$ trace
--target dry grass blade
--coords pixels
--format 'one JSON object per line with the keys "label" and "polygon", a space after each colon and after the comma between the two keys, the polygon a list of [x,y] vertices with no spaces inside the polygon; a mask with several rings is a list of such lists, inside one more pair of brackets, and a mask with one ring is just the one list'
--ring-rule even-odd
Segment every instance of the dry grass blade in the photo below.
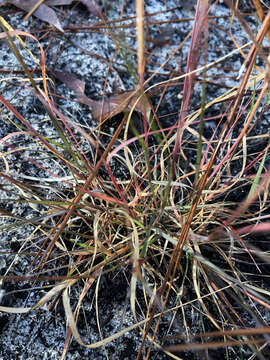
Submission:
{"label": "dry grass blade", "polygon": [[144,42],[144,1],[142,0],[136,0],[137,20],[137,46],[138,68],[138,72],[140,80],[141,86],[143,86],[144,80],[144,47],[145,49]]}
{"label": "dry grass blade", "polygon": [[[253,0],[253,3],[256,9],[256,11],[261,22],[265,21],[264,20],[264,13],[259,0]],[[268,31],[267,34],[268,41],[270,44],[270,31]]]}
{"label": "dry grass blade", "polygon": [[178,129],[177,133],[175,146],[174,151],[175,162],[180,150],[182,139],[185,119],[187,115],[192,93],[192,89],[194,85],[194,81],[195,75],[193,72],[196,68],[199,60],[200,54],[200,49],[203,41],[203,37],[207,34],[208,20],[207,14],[209,5],[208,0],[199,0],[197,4],[195,19],[195,23],[193,29],[191,43],[188,57],[187,66],[186,70],[187,74],[185,78],[183,93],[183,100],[181,105],[180,116],[178,122]]}

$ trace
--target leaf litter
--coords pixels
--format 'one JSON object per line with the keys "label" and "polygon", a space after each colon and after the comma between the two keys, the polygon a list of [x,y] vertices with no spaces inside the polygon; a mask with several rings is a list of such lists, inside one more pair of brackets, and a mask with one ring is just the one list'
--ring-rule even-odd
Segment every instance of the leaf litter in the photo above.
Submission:
{"label": "leaf litter", "polygon": [[[37,0],[9,0],[3,3],[6,4],[10,4],[15,6],[22,10],[23,10],[29,14],[33,11],[33,15],[42,21],[46,22],[51,25],[58,29],[61,32],[65,32],[61,25],[61,23],[55,11],[50,7],[52,6],[71,5],[75,0],[49,0],[40,2],[36,9],[35,7],[38,2]],[[82,4],[86,6],[89,11],[96,17],[102,18],[101,12],[99,8],[94,0],[79,0]]]}

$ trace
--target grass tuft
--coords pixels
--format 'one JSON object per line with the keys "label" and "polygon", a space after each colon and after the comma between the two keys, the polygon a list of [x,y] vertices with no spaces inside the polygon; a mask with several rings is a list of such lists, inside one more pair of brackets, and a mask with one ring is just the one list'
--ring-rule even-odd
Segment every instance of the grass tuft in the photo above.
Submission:
{"label": "grass tuft", "polygon": [[[240,353],[249,354],[249,358],[264,358],[265,349],[269,346],[267,312],[270,307],[270,292],[266,285],[269,268],[269,247],[265,240],[270,230],[269,213],[269,129],[259,134],[259,123],[268,116],[270,58],[264,55],[263,44],[269,36],[270,11],[265,12],[259,1],[253,1],[260,22],[258,33],[254,33],[238,6],[226,1],[231,12],[227,34],[237,47],[212,62],[208,60],[211,33],[216,17],[211,15],[217,5],[205,0],[198,0],[193,20],[193,30],[161,64],[155,64],[154,26],[161,25],[151,19],[143,0],[136,0],[136,16],[130,19],[137,23],[125,24],[130,18],[112,20],[102,13],[95,29],[109,36],[116,49],[116,55],[109,65],[101,100],[95,100],[88,96],[84,81],[70,72],[47,69],[47,54],[40,39],[29,33],[13,29],[5,19],[0,19],[3,30],[0,37],[5,39],[18,62],[28,90],[44,111],[45,131],[19,110],[15,95],[14,101],[1,93],[2,111],[15,129],[0,139],[2,164],[1,183],[0,229],[3,234],[22,233],[18,249],[0,252],[8,264],[1,276],[2,284],[26,282],[34,289],[36,284],[46,291],[37,303],[18,307],[0,306],[0,311],[18,314],[40,309],[52,311],[60,301],[68,323],[62,359],[67,355],[72,337],[82,346],[92,349],[104,347],[127,335],[131,331],[139,329],[141,336],[136,355],[137,359],[152,359],[154,348],[171,358],[179,359],[189,350],[190,356],[210,358],[221,347],[223,359],[247,358]],[[126,300],[119,331],[109,334],[103,329],[102,282],[120,275],[124,278]],[[71,96],[64,101],[93,108],[93,126],[86,125],[71,116],[61,106],[60,95],[57,91],[58,81]],[[109,75],[119,57],[134,88],[120,93],[108,94],[106,90]],[[235,85],[226,86],[224,78],[224,59],[239,51],[246,57],[238,76],[234,76]],[[96,322],[100,339],[91,344],[81,330],[88,321],[84,313],[84,301],[90,300],[95,304]],[[168,73],[168,62],[177,59],[177,52],[184,46],[188,48],[184,71],[170,72],[165,81],[162,72]],[[175,107],[178,114],[161,113],[168,94],[175,95],[181,85],[182,102]],[[131,49],[119,35],[127,27],[131,32],[136,30],[137,47]],[[237,18],[246,33],[247,43],[240,45],[231,28]],[[127,307],[132,311],[134,323],[126,326],[123,321]],[[16,273],[16,264],[26,258],[25,273]],[[223,93],[213,97],[210,89],[220,85]],[[30,50],[23,38],[34,40],[35,51]],[[24,58],[25,49],[34,65],[34,70]],[[223,71],[216,82],[212,71]],[[137,71],[130,59],[130,53],[137,60]],[[50,28],[47,33],[66,38]],[[22,171],[26,163],[30,165],[31,173]],[[40,50],[40,61],[32,54]]]}

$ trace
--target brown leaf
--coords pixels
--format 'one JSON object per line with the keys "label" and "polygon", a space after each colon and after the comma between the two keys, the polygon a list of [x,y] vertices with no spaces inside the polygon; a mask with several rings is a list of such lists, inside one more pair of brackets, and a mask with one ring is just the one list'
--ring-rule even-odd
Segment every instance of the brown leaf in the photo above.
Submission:
{"label": "brown leaf", "polygon": [[[44,4],[41,4],[33,14],[35,16],[41,20],[46,22],[56,27],[59,31],[63,32],[64,31],[57,17],[55,12],[48,6]],[[38,0],[10,0],[7,2],[27,12],[31,11],[31,10],[35,5],[37,1]]]}
{"label": "brown leaf", "polygon": [[[95,1],[96,0],[78,0],[83,4],[84,4],[93,15],[101,18],[101,11]],[[46,3],[47,5],[52,6],[66,5],[70,5],[74,0],[47,0]]]}
{"label": "brown leaf", "polygon": [[[59,31],[64,32],[59,20],[54,10],[48,6],[70,5],[74,0],[48,0],[43,3],[39,5],[37,9],[32,14],[41,20],[46,22],[56,27]],[[27,12],[30,12],[36,4],[38,0],[9,0],[5,2],[15,6]],[[102,15],[101,11],[94,0],[80,0],[81,3],[85,5],[92,14],[102,19]]]}
{"label": "brown leaf", "polygon": [[[88,9],[94,16],[101,17],[101,11],[95,1],[96,0],[79,0],[81,3],[85,5]],[[47,0],[46,3],[49,6],[70,5],[73,1],[74,3],[74,0]]]}
{"label": "brown leaf", "polygon": [[49,6],[56,6],[65,5],[69,5],[75,0],[46,0],[46,4]]}
{"label": "brown leaf", "polygon": [[77,78],[76,75],[73,74],[65,71],[54,71],[53,73],[57,79],[64,83],[69,89],[75,92],[77,96],[81,96],[84,95],[85,89],[85,82],[82,81]]}
{"label": "brown leaf", "polygon": [[97,5],[95,0],[80,0],[80,2],[84,4],[93,15],[102,19],[102,15],[101,11]]}
{"label": "brown leaf", "polygon": [[[131,110],[137,100],[139,96],[139,92],[135,89],[131,91],[127,91],[123,93],[117,95],[113,95],[106,98],[102,101],[96,101],[89,98],[84,94],[85,88],[85,83],[77,78],[76,75],[63,71],[53,71],[55,77],[66,85],[70,90],[74,91],[77,97],[78,102],[88,105],[92,108],[92,114],[94,119],[99,120],[105,120],[122,112],[126,110]],[[143,114],[146,112],[150,111],[151,108],[148,97],[144,94],[138,102],[135,107],[136,111]]]}

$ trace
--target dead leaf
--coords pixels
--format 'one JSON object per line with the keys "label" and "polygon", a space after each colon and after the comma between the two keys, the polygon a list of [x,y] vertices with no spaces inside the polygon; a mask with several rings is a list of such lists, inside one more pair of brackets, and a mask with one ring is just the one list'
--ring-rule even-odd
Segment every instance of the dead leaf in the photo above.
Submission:
{"label": "dead leaf", "polygon": [[[131,110],[140,95],[139,91],[135,89],[131,91],[127,91],[123,93],[117,95],[113,95],[106,98],[102,101],[96,101],[90,98],[85,95],[85,82],[78,79],[76,75],[63,71],[54,71],[53,73],[57,79],[64,83],[70,90],[74,91],[77,97],[77,101],[84,104],[89,105],[92,109],[92,115],[95,120],[105,120],[122,112],[126,110]],[[148,97],[144,94],[135,106],[135,110],[143,115],[146,112],[151,111],[150,103]]]}
{"label": "dead leaf", "polygon": [[46,3],[49,6],[56,6],[65,5],[69,5],[75,0],[47,0]]}
{"label": "dead leaf", "polygon": [[[101,18],[101,11],[95,1],[96,0],[78,0],[83,4],[84,4],[93,15]],[[74,0],[47,0],[46,3],[49,6],[70,5],[73,1],[74,3]]]}
{"label": "dead leaf", "polygon": [[102,15],[101,11],[97,5],[95,0],[80,0],[80,2],[84,4],[93,15],[102,19],[103,18]]}
{"label": "dead leaf", "polygon": [[[59,20],[54,10],[50,6],[70,5],[74,0],[48,0],[40,4],[37,8],[32,14],[41,20],[44,21],[57,28],[59,31],[64,32]],[[27,13],[31,13],[36,4],[38,0],[9,0],[5,2],[15,6],[27,12]],[[84,4],[93,15],[102,19],[102,15],[101,11],[94,0],[80,0],[81,3]]]}
{"label": "dead leaf", "polygon": [[27,14],[24,18],[23,21],[26,21],[35,11],[45,0],[38,0],[32,8]]}
{"label": "dead leaf", "polygon": [[85,93],[85,82],[82,81],[77,78],[76,75],[73,74],[65,71],[54,71],[53,73],[55,77],[66,85],[70,90],[74,91],[77,96],[85,96],[84,91]]}
{"label": "dead leaf", "polygon": [[[55,11],[45,4],[40,4],[40,5],[37,9],[33,14],[35,16],[41,20],[46,22],[56,27],[59,31],[64,32],[64,31],[56,15]],[[37,1],[38,0],[10,0],[7,2],[27,12],[30,12],[31,10],[35,5]]]}

